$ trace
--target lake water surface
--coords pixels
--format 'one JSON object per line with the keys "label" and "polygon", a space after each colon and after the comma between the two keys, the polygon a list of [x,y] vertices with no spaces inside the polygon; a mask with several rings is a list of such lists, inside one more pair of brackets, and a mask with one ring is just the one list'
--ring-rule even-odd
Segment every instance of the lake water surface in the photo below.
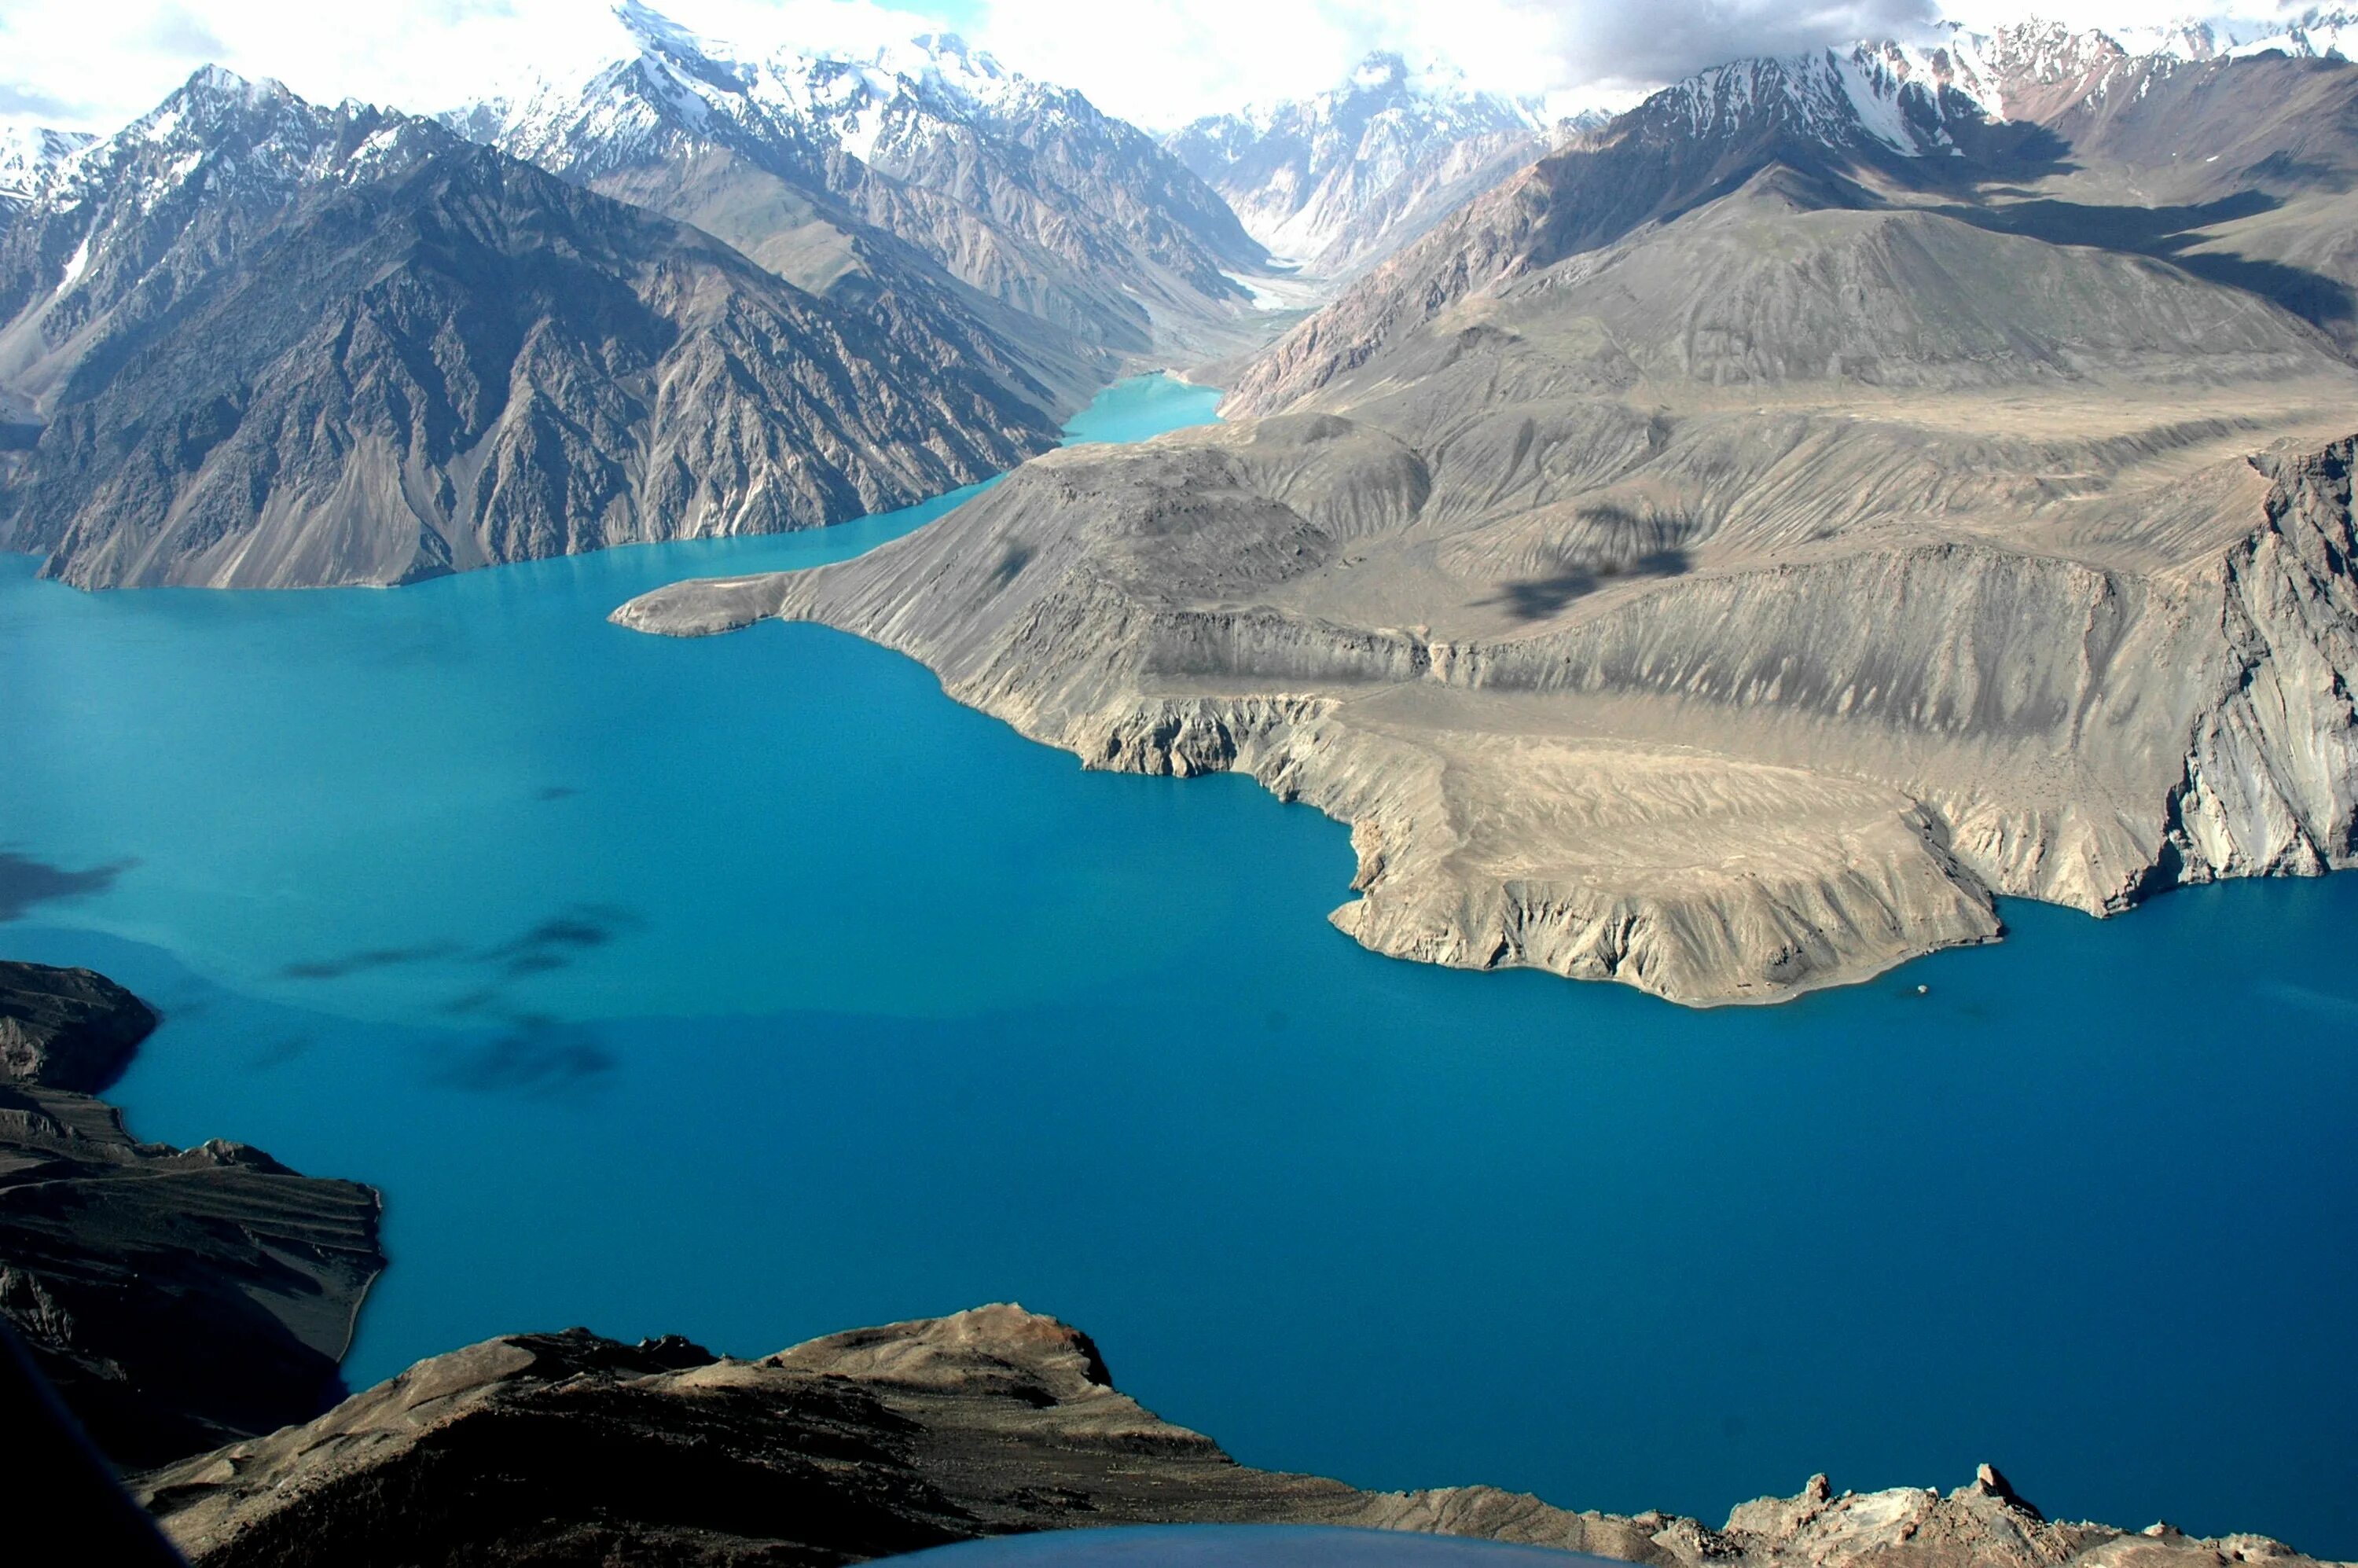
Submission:
{"label": "lake water surface", "polygon": [[[2008,943],[1927,959],[1884,981],[1769,1009],[1691,1012],[1616,988],[1431,970],[1369,956],[1325,925],[1353,870],[1345,830],[1235,777],[1177,781],[1098,774],[946,699],[922,666],[841,634],[799,624],[677,643],[607,625],[612,606],[662,581],[840,559],[940,514],[952,497],[904,514],[784,538],[630,548],[380,591],[76,593],[0,561],[0,955],[101,968],[169,1014],[116,1095],[143,1137],[243,1139],[301,1168],[382,1186],[391,1258],[347,1369],[355,1384],[492,1333],[581,1323],[620,1336],[674,1331],[746,1355],[832,1330],[1011,1298],[1087,1327],[1128,1390],[1254,1462],[1388,1487],[1487,1480],[1575,1506],[1702,1513],[1829,1471],[1837,1486],[1959,1485],[1989,1458],[2052,1513],[2276,1533],[2317,1554],[2358,1556],[2358,878],[2189,890],[2114,923],[2010,903]],[[1213,394],[1152,380],[1110,390],[1076,432],[1120,440],[1208,417]]]}

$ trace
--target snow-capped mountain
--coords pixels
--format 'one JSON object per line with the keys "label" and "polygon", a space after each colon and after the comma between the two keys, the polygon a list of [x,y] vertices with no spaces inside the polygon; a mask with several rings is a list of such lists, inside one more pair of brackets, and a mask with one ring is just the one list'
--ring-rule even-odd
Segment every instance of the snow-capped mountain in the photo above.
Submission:
{"label": "snow-capped mountain", "polygon": [[273,224],[305,185],[361,178],[416,151],[433,126],[355,103],[331,108],[308,103],[275,81],[250,82],[219,68],[206,68],[157,108],[112,136],[80,146],[54,163],[0,247],[0,383],[37,401],[47,400],[96,346],[111,343],[117,354],[217,280],[220,264]]}
{"label": "snow-capped mountain", "polygon": [[[1388,266],[1357,279],[1319,315],[1300,324],[1249,368],[1234,396],[1245,409],[1283,406],[1414,334],[1467,296],[1614,246],[1740,189],[1799,211],[1974,203],[1978,223],[2074,243],[2130,250],[2269,299],[2347,346],[2358,341],[2358,263],[2344,194],[2358,178],[2358,75],[2338,51],[2341,20],[2315,12],[2292,29],[2250,40],[2222,25],[2189,24],[2128,38],[2036,21],[1980,33],[1952,27],[1925,40],[1881,42],[1721,64],[1671,85],[1453,212]],[[2025,189],[2052,181],[2059,200],[2024,200]],[[2125,191],[2136,193],[2115,216],[2093,217]],[[2193,217],[2223,196],[2234,198],[2206,221]]]}
{"label": "snow-capped mountain", "polygon": [[2358,10],[2338,7],[2308,9],[2297,18],[2277,18],[2255,28],[2259,37],[2242,38],[2223,53],[2249,56],[2275,49],[2295,58],[2358,59]]}
{"label": "snow-capped mountain", "polygon": [[636,541],[815,526],[983,479],[1054,443],[1063,402],[950,298],[926,288],[813,297],[698,230],[583,189],[427,121],[354,103],[320,107],[278,86],[207,69],[126,130],[69,156],[0,237],[0,398],[41,424],[0,494],[0,547],[48,551],[48,571],[85,586],[167,582],[263,586],[401,581],[468,567]]}
{"label": "snow-capped mountain", "polygon": [[570,178],[704,225],[791,278],[823,288],[874,263],[882,236],[914,248],[964,285],[1107,350],[1141,354],[1198,326],[1248,319],[1250,298],[1226,273],[1259,267],[1266,257],[1213,191],[1136,127],[1099,112],[1080,92],[1024,78],[949,34],[882,43],[859,53],[813,54],[788,48],[745,49],[691,33],[635,0],[621,0],[612,12],[601,60],[585,70],[548,76],[444,115],[460,131]]}
{"label": "snow-capped mountain", "polygon": [[2115,84],[2210,61],[2254,57],[2274,50],[2302,58],[2340,57],[2346,13],[2310,12],[2301,23],[2273,33],[2226,22],[2190,21],[2137,29],[2079,29],[2035,19],[1979,33],[1952,24],[1926,40],[1866,42],[1791,57],[1742,59],[1701,71],[1656,93],[1613,124],[1610,134],[1710,141],[1772,124],[1805,141],[1837,149],[1868,149],[1909,157],[1965,156],[1966,143],[1994,123],[2042,123],[2110,92]]}
{"label": "snow-capped mountain", "polygon": [[1198,120],[1169,137],[1165,145],[1226,199],[1255,238],[1278,254],[1299,260],[1309,272],[1332,276],[1363,265],[1412,238],[1444,212],[1548,150],[1552,127],[1541,103],[1471,90],[1459,73],[1445,68],[1414,70],[1397,53],[1368,55],[1349,80],[1325,93]]}
{"label": "snow-capped mountain", "polygon": [[0,216],[31,200],[58,165],[95,138],[85,133],[61,131],[24,122],[0,118]]}

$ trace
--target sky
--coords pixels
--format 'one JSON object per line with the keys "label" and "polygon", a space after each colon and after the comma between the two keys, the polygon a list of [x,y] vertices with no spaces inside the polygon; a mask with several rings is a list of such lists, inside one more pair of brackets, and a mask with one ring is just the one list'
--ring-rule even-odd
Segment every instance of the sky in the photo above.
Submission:
{"label": "sky", "polygon": [[[1456,65],[1477,85],[1520,94],[1556,93],[1559,103],[1612,99],[1727,59],[1925,31],[1943,11],[1931,0],[655,0],[660,9],[695,29],[742,44],[839,48],[937,28],[960,32],[1026,74],[1079,88],[1104,108],[1159,130],[1241,104],[1303,95],[1340,81],[1365,52],[1380,48]],[[613,34],[600,0],[0,0],[0,116],[104,133],[151,107],[200,63],[220,63],[248,76],[276,76],[307,97],[330,103],[349,96],[421,113],[452,106],[538,65],[570,62]],[[2187,8],[2147,0],[2057,0],[2038,8],[2078,24],[2161,22]],[[1973,23],[1999,19],[1997,0],[1958,0],[1945,13]],[[2239,15],[2270,16],[2271,0],[2241,0]]]}

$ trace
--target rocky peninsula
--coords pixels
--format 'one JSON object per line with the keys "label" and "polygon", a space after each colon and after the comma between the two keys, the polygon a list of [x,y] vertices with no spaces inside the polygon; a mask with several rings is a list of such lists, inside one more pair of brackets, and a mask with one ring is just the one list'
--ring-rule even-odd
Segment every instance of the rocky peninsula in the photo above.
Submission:
{"label": "rocky peninsula", "polygon": [[2218,1568],[2229,1563],[2305,1568],[2312,1560],[2262,1536],[2196,1541],[2163,1524],[2140,1532],[2048,1519],[1986,1465],[1962,1488],[1838,1494],[1819,1476],[1794,1496],[1743,1504],[1716,1530],[1689,1517],[1574,1511],[1483,1486],[1390,1494],[1239,1465],[1207,1437],[1162,1420],[1117,1389],[1097,1347],[1083,1332],[1014,1306],[994,1305],[940,1318],[832,1336],[752,1362],[717,1357],[676,1337],[626,1346],[580,1331],[500,1338],[426,1361],[305,1424],[178,1463],[138,1479],[138,1493],[199,1568],[325,1562],[350,1565],[529,1562],[843,1564],[991,1534],[1142,1523],[1296,1523],[1432,1531],[1549,1546],[1668,1568]]}
{"label": "rocky peninsula", "polygon": [[149,1465],[314,1415],[343,1392],[337,1371],[367,1288],[385,1264],[378,1244],[379,1195],[360,1184],[302,1176],[244,1144],[215,1141],[184,1151],[132,1138],[114,1108],[93,1097],[117,1076],[157,1022],[152,1011],[120,987],[87,970],[0,963],[0,1313],[92,1438],[118,1465]]}

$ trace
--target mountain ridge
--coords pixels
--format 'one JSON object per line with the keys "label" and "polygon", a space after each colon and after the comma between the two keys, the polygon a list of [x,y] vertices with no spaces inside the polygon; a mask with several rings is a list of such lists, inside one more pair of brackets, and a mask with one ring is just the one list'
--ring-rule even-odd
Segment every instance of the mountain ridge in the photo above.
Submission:
{"label": "mountain ridge", "polygon": [[831,303],[800,291],[700,232],[572,186],[424,121],[352,104],[322,110],[277,87],[209,70],[130,130],[86,150],[0,243],[0,377],[37,401],[49,421],[7,489],[5,535],[16,547],[50,551],[48,571],[85,587],[165,582],[265,586],[404,581],[476,565],[625,541],[817,525],[982,480],[1055,441],[1060,395],[933,295],[889,288]]}
{"label": "mountain ridge", "polygon": [[[1249,292],[1228,273],[1258,269],[1266,258],[1217,197],[1138,129],[1100,112],[1076,91],[1030,81],[951,34],[932,34],[855,57],[784,48],[751,54],[688,32],[633,0],[623,0],[611,61],[584,75],[549,77],[444,114],[462,133],[582,183],[610,189],[627,177],[637,198],[671,211],[663,171],[718,148],[746,166],[749,182],[806,205],[857,252],[876,231],[913,247],[962,284],[1106,351],[1138,360],[1171,342],[1226,344],[1250,319]],[[723,235],[757,256],[772,237],[751,231]]]}

